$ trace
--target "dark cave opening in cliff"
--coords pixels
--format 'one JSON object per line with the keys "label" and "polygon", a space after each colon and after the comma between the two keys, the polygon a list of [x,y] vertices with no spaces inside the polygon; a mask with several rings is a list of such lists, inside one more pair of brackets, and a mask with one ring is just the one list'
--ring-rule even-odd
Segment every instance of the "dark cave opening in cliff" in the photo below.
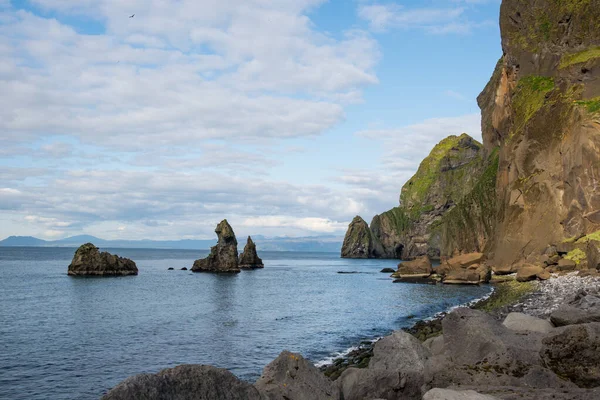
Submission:
{"label": "dark cave opening in cliff", "polygon": [[400,259],[402,258],[403,248],[405,247],[401,244],[398,244],[395,248],[395,258]]}

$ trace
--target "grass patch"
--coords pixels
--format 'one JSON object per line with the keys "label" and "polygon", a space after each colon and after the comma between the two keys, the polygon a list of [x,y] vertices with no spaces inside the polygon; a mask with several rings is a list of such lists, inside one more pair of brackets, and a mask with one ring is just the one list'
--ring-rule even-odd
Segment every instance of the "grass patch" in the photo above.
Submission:
{"label": "grass patch", "polygon": [[596,113],[600,112],[600,97],[599,97],[589,100],[584,100],[576,101],[575,104],[586,107],[587,111],[590,113]]}
{"label": "grass patch", "polygon": [[591,240],[596,241],[600,241],[600,231],[596,231],[596,232],[590,234],[583,237],[578,240],[577,239],[577,243],[586,243],[590,241]]}
{"label": "grass patch", "polygon": [[537,282],[519,282],[515,280],[511,280],[506,282],[498,283],[495,287],[495,291],[489,298],[478,303],[473,308],[487,312],[490,312],[517,302],[526,295],[533,292],[537,289]]}
{"label": "grass patch", "polygon": [[587,256],[585,252],[584,252],[580,249],[574,249],[563,258],[574,261],[578,266],[582,261],[587,259]]}
{"label": "grass patch", "polygon": [[565,55],[562,58],[559,67],[561,69],[563,69],[573,65],[583,63],[596,58],[600,58],[600,47],[596,47],[594,48],[588,49],[577,53]]}

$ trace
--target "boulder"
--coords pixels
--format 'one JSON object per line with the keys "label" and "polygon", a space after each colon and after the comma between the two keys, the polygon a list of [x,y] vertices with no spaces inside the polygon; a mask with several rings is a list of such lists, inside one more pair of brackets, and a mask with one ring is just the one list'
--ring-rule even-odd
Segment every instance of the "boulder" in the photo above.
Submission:
{"label": "boulder", "polygon": [[586,253],[588,265],[589,269],[595,269],[600,270],[600,241],[590,240],[587,245],[586,249]]}
{"label": "boulder", "polygon": [[482,263],[485,259],[484,254],[480,253],[471,253],[467,254],[464,254],[456,256],[445,261],[452,268],[467,268],[474,264],[478,264]]}
{"label": "boulder", "polygon": [[520,282],[524,282],[533,280],[537,279],[538,275],[543,273],[544,269],[540,266],[533,265],[529,264],[525,264],[518,268],[516,279]]}
{"label": "boulder", "polygon": [[423,256],[411,261],[405,261],[399,264],[397,272],[392,276],[397,278],[410,277],[420,277],[425,278],[431,275],[433,272],[432,264],[428,256]]}
{"label": "boulder", "polygon": [[547,270],[543,270],[543,271],[537,274],[537,278],[540,280],[547,280],[551,278],[551,272]]}
{"label": "boulder", "polygon": [[491,276],[491,269],[485,264],[474,264],[466,268],[455,268],[448,271],[445,275],[442,282],[445,284],[472,284],[489,283]]}
{"label": "boulder", "polygon": [[424,368],[424,362],[431,354],[416,337],[404,331],[400,330],[394,332],[390,335],[383,338],[375,343],[373,350],[373,356],[370,361],[369,366],[370,369],[388,369],[395,370],[399,368],[409,368],[414,371],[418,372],[422,372]]}
{"label": "boulder", "polygon": [[344,400],[353,399],[370,399],[381,397],[388,399],[397,399],[416,398],[420,397],[420,388],[424,381],[424,371],[426,359],[431,355],[430,351],[424,347],[418,339],[404,331],[395,331],[394,333],[380,340],[374,345],[372,358],[369,363],[368,369],[361,370],[352,368],[344,372],[337,381],[342,393]]}
{"label": "boulder", "polygon": [[428,339],[423,342],[423,346],[428,349],[431,353],[433,355],[439,355],[443,353],[444,351],[444,340],[443,335],[438,335],[440,336],[433,337]]}
{"label": "boulder", "polygon": [[515,265],[505,264],[503,265],[495,265],[492,269],[495,275],[507,275],[512,274],[517,272],[517,266]]}
{"label": "boulder", "polygon": [[137,275],[138,271],[136,264],[132,260],[105,252],[100,253],[98,248],[91,243],[87,243],[79,247],[75,253],[71,263],[68,268],[68,275],[75,276],[114,276]]}
{"label": "boulder", "polygon": [[434,388],[430,390],[423,396],[423,400],[497,400],[499,398],[488,395],[481,394],[473,390],[459,391],[447,389]]}
{"label": "boulder", "polygon": [[191,270],[194,272],[213,272],[236,273],[240,272],[238,261],[237,241],[233,230],[226,219],[217,224],[215,231],[218,237],[218,241],[217,245],[212,247],[209,256],[195,261]]}
{"label": "boulder", "polygon": [[544,339],[540,354],[546,367],[550,369],[560,376],[567,378],[582,388],[591,388],[600,386],[600,343],[600,322],[572,325],[564,328],[558,333]]}
{"label": "boulder", "polygon": [[524,331],[537,332],[546,334],[551,332],[554,328],[552,324],[549,321],[521,313],[512,312],[514,313],[509,313],[503,322],[504,326],[514,331]]}
{"label": "boulder", "polygon": [[397,271],[392,268],[384,268],[379,272],[384,273],[394,273]]}
{"label": "boulder", "polygon": [[189,269],[186,267],[181,268],[182,271],[186,271]]}
{"label": "boulder", "polygon": [[247,242],[241,255],[239,259],[239,267],[242,269],[249,269],[264,268],[264,265],[260,257],[258,257],[255,244],[252,240],[248,235]]}
{"label": "boulder", "polygon": [[557,271],[572,271],[576,269],[577,265],[575,261],[563,258],[559,260],[557,267],[556,266]]}
{"label": "boulder", "polygon": [[341,258],[352,258],[361,259],[382,257],[384,253],[383,248],[381,244],[371,231],[368,225],[360,216],[356,216],[349,225],[341,249]]}
{"label": "boulder", "polygon": [[571,300],[561,306],[556,310],[551,313],[550,318],[551,322],[556,326],[563,326],[586,323],[593,322],[600,322],[600,297],[583,291],[579,293]]}
{"label": "boulder", "polygon": [[251,384],[241,381],[228,371],[210,366],[196,365],[183,365],[163,370],[156,374],[143,374],[130,377],[115,387],[102,397],[102,400],[128,400],[132,399],[155,400],[175,399],[180,400],[261,400],[260,394]]}
{"label": "boulder", "polygon": [[174,268],[173,267],[169,267],[168,270],[174,270]]}
{"label": "boulder", "polygon": [[284,351],[273,361],[264,368],[262,375],[255,384],[255,386],[261,394],[263,400],[276,400],[287,399],[291,400],[334,399],[339,399],[340,395],[338,387],[324,375],[311,363],[306,360],[300,355],[288,351]]}
{"label": "boulder", "polygon": [[356,400],[375,399],[379,398],[389,400],[403,400],[407,398],[402,391],[406,388],[406,379],[398,372],[394,370],[379,370],[367,369],[349,368],[345,370],[337,381],[344,400]]}
{"label": "boulder", "polygon": [[531,332],[514,332],[492,318],[489,314],[468,308],[459,308],[447,315],[442,322],[444,338],[444,345],[454,363],[474,365],[484,360],[491,365],[501,365],[504,370],[511,371],[518,370],[520,365],[528,364],[533,365],[539,364],[539,356],[540,338],[539,334]]}

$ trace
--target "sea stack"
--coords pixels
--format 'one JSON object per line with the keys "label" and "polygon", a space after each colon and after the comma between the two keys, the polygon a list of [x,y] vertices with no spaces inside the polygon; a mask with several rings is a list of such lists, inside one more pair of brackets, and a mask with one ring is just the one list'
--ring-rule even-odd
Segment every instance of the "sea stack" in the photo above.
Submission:
{"label": "sea stack", "polygon": [[360,217],[360,216],[356,216],[350,224],[344,239],[341,251],[341,258],[377,258],[381,257],[383,253],[383,249],[378,239],[374,237],[366,222]]}
{"label": "sea stack", "polygon": [[136,264],[132,260],[105,252],[100,253],[98,248],[90,242],[79,247],[76,252],[71,263],[68,268],[68,275],[75,276],[115,276],[138,275],[138,270]]}
{"label": "sea stack", "polygon": [[242,269],[249,269],[264,268],[264,265],[260,257],[258,257],[255,244],[252,240],[250,236],[248,236],[247,242],[241,255],[239,261],[239,267]]}
{"label": "sea stack", "polygon": [[240,273],[238,258],[237,241],[233,230],[226,219],[218,224],[215,230],[218,237],[218,241],[217,245],[212,247],[209,256],[195,261],[191,270],[194,272],[211,272],[234,273]]}

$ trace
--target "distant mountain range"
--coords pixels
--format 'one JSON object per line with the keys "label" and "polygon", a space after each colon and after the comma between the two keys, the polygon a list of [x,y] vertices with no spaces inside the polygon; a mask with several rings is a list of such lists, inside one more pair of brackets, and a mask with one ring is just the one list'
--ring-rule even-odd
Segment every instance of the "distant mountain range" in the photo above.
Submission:
{"label": "distant mountain range", "polygon": [[[49,241],[29,236],[12,236],[0,241],[0,247],[76,247],[89,242],[101,248],[139,248],[162,249],[208,249],[216,244],[216,240],[193,240],[189,239],[160,241],[152,240],[106,240],[88,235],[80,235],[57,240]],[[268,238],[257,234],[253,239],[259,250],[268,251],[293,251],[316,252],[339,252],[344,238],[331,235],[326,236],[304,237],[292,238],[288,237],[280,237]],[[239,251],[242,251],[245,244],[245,238],[239,238]]]}

